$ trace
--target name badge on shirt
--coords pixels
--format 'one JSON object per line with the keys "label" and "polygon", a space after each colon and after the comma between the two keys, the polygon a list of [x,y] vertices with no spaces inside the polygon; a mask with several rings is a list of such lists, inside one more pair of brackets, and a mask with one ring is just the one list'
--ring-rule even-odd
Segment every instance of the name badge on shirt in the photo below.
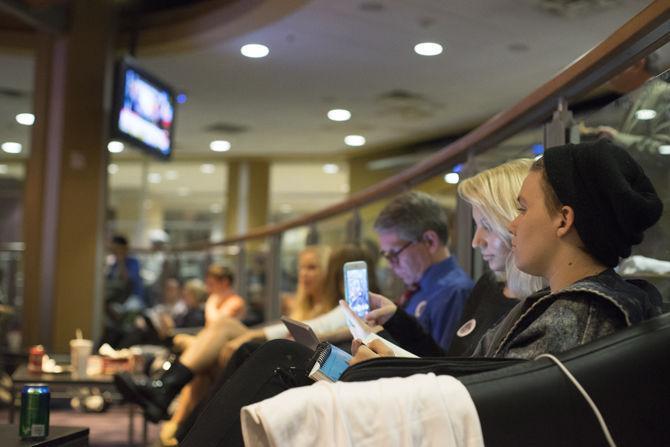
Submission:
{"label": "name badge on shirt", "polygon": [[470,319],[460,327],[456,333],[458,337],[464,337],[468,335],[473,332],[476,326],[476,320],[474,319]]}

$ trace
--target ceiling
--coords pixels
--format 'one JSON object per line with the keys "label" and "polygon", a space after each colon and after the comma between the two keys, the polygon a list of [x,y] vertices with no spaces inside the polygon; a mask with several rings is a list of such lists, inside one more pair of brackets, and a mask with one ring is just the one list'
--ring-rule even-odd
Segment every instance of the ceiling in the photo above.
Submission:
{"label": "ceiling", "polygon": [[[179,108],[176,132],[176,157],[203,155],[214,158],[254,156],[313,156],[343,158],[363,150],[402,145],[468,129],[517,101],[618,28],[649,2],[636,0],[566,2],[600,5],[562,16],[547,9],[549,0],[473,0],[456,2],[385,0],[314,0],[273,23],[195,51],[153,56],[136,55],[139,63],[188,95],[188,101]],[[0,138],[26,139],[26,131],[12,121],[18,110],[30,110],[33,66],[30,55],[0,54],[0,90],[20,96],[0,96]],[[250,59],[239,54],[241,45],[252,42],[268,45],[271,54],[264,59]],[[418,56],[411,49],[421,40],[441,43],[446,51],[435,57]],[[346,108],[352,112],[352,119],[343,123],[328,121],[325,113],[332,108]],[[223,155],[210,152],[208,146],[212,139],[229,139],[233,150]],[[347,148],[342,139],[348,134],[363,134],[368,141],[364,148]]]}
{"label": "ceiling", "polygon": [[[183,154],[211,153],[208,148],[210,140],[224,138],[232,142],[232,150],[222,157],[297,155],[345,157],[362,149],[348,149],[342,141],[348,133],[366,136],[368,149],[396,146],[467,129],[517,101],[610,34],[649,2],[637,1],[599,2],[606,5],[571,16],[561,16],[540,7],[540,2],[532,0],[408,1],[313,0],[297,11],[265,27],[191,53],[138,58],[141,64],[188,94],[189,101],[178,110],[177,151]],[[239,50],[244,43],[263,43],[271,49],[268,57],[261,59],[244,58]],[[437,57],[418,56],[412,46],[422,41],[442,43],[446,51]],[[351,110],[352,120],[342,123],[328,121],[325,113],[333,107]],[[241,132],[211,132],[208,127],[240,127]]]}
{"label": "ceiling", "polygon": [[[291,0],[295,8],[272,19],[248,23],[254,11],[239,13],[220,25],[222,30],[231,30],[226,38],[171,53],[137,50],[138,63],[188,96],[187,102],[179,106],[176,122],[176,146],[173,164],[152,163],[151,168],[162,171],[178,168],[181,185],[187,185],[203,199],[199,207],[207,207],[225,192],[225,159],[259,157],[282,162],[272,171],[273,207],[298,212],[312,211],[346,197],[348,184],[347,157],[401,147],[411,153],[424,142],[464,132],[518,101],[609,35],[649,3],[645,0],[503,0],[420,1],[392,0]],[[25,145],[24,154],[16,156],[0,152],[0,164],[23,158],[29,149],[29,128],[17,124],[14,115],[31,110],[34,62],[30,53],[4,49],[0,42],[0,141],[18,141]],[[121,169],[109,178],[113,191],[137,189],[141,177],[140,152],[126,150],[112,159]],[[195,195],[188,199],[175,193],[178,183],[166,181],[148,189],[167,200],[182,201],[184,207],[196,205]],[[241,45],[260,42],[271,48],[268,58],[250,59],[239,54]],[[413,53],[414,44],[424,41],[438,42],[444,46],[443,54],[429,58]],[[332,122],[325,117],[330,108],[350,109],[353,118],[346,122]],[[202,162],[214,162],[221,166],[221,177],[202,176],[198,170]],[[368,140],[364,147],[349,148],[342,141],[347,134],[361,134]],[[209,151],[209,141],[224,138],[233,144],[226,154]],[[343,169],[335,176],[323,176],[320,164],[337,161]],[[538,132],[510,141],[518,149],[537,141]],[[254,0],[253,5],[266,6],[273,0]],[[171,7],[183,6],[189,2],[173,1]],[[232,7],[244,2],[228,1]]]}

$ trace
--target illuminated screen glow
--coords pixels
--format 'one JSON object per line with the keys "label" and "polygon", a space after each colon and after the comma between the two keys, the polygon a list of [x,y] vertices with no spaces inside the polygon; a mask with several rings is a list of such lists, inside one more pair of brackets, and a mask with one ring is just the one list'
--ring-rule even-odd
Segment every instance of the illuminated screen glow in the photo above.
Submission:
{"label": "illuminated screen glow", "polygon": [[118,116],[118,130],[138,140],[161,153],[165,157],[169,156],[171,151],[171,132],[173,131],[174,103],[169,91],[161,89],[147,80],[135,70],[128,68],[125,72],[123,103]]}

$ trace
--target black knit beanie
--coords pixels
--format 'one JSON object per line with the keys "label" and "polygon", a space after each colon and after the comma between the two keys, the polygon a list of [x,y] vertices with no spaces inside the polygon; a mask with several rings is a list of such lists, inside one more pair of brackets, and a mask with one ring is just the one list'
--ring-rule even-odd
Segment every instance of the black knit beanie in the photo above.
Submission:
{"label": "black knit beanie", "polygon": [[643,239],[643,231],[655,224],[662,214],[663,206],[651,182],[637,162],[622,148],[605,139],[594,142],[579,144],[570,144],[547,149],[543,156],[545,169],[548,180],[562,204],[573,207],[575,217],[575,227],[588,252],[605,265],[613,267],[619,263],[619,259],[630,256],[632,246],[640,243]]}

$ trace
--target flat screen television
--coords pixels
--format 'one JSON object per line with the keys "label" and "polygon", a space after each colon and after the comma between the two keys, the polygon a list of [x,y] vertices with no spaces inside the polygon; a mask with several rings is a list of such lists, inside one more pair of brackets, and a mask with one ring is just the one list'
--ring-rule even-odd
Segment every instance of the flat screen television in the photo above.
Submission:
{"label": "flat screen television", "polygon": [[111,138],[123,141],[140,148],[152,155],[167,160],[173,152],[176,103],[176,96],[174,90],[167,84],[161,81],[151,74],[140,68],[127,57],[118,62],[116,74],[112,113]]}

